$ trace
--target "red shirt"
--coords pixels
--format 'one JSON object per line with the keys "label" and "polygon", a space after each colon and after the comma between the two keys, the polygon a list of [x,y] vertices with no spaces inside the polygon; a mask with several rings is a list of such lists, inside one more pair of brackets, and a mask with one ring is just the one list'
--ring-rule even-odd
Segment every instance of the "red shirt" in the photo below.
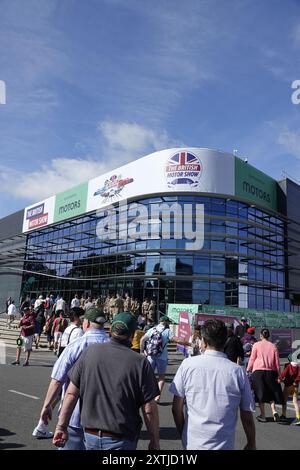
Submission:
{"label": "red shirt", "polygon": [[294,384],[298,385],[300,381],[300,368],[297,364],[295,366],[290,363],[289,363],[287,364],[286,364],[284,369],[278,378],[279,380],[284,382],[285,386],[288,387]]}
{"label": "red shirt", "polygon": [[[19,326],[22,327],[20,335],[24,337],[26,337],[30,336],[34,334],[34,329],[35,321],[33,315],[29,314],[31,315],[24,315],[20,322]],[[31,326],[31,328],[25,328],[24,330],[25,325],[26,327]]]}
{"label": "red shirt", "polygon": [[57,332],[62,332],[62,334],[68,325],[68,321],[65,319],[63,319],[59,317],[54,320],[52,330],[54,333]]}

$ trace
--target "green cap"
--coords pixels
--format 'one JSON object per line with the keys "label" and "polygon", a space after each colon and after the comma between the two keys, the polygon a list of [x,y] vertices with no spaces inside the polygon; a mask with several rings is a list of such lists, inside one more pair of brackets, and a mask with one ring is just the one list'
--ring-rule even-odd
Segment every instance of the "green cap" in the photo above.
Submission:
{"label": "green cap", "polygon": [[94,308],[89,308],[85,313],[83,317],[93,323],[102,324],[103,324],[107,321],[106,320],[103,315],[103,313],[100,309]]}
{"label": "green cap", "polygon": [[136,329],[137,322],[134,316],[130,313],[126,312],[124,312],[117,314],[114,318],[111,327],[111,331],[121,336],[126,335],[135,331]]}
{"label": "green cap", "polygon": [[172,320],[166,315],[163,316],[159,318],[161,319],[158,321],[162,322],[166,321],[168,322],[172,322]]}

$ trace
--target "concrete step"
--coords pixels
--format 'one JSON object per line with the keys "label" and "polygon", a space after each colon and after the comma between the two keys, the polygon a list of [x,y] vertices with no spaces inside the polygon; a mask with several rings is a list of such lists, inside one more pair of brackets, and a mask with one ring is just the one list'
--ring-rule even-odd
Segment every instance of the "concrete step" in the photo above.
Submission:
{"label": "concrete step", "polygon": [[[16,341],[19,336],[20,330],[18,326],[19,324],[20,318],[15,319],[12,324],[11,328],[7,328],[7,322],[6,317],[0,316],[0,340],[4,341],[6,344],[16,346]],[[48,347],[47,339],[46,335],[42,333],[41,336],[39,345],[42,349]],[[177,347],[175,343],[169,343],[167,347],[170,353],[174,353],[177,351]],[[105,325],[105,329],[108,333],[110,328],[109,323]]]}
{"label": "concrete step", "polygon": [[[20,319],[20,318],[15,319],[12,323],[10,328],[7,327],[7,323],[6,318],[1,317],[3,318],[0,318],[0,340],[5,342],[7,344],[16,346],[16,341],[19,336],[20,332],[20,328],[18,327]],[[48,344],[47,345],[47,340],[46,335],[42,334],[40,339],[40,343],[39,343],[41,348],[46,348]]]}

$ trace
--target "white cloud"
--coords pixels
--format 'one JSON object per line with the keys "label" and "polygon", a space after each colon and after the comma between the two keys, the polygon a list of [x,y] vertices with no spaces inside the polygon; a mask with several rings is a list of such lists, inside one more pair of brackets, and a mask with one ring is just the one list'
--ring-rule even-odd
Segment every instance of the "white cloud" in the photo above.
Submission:
{"label": "white cloud", "polygon": [[5,165],[0,166],[0,192],[11,195],[15,198],[24,199],[24,206],[27,201],[33,202],[40,200],[86,181],[96,176],[100,175],[153,151],[174,146],[183,146],[171,139],[165,130],[155,130],[133,123],[123,122],[103,121],[98,124],[98,129],[100,133],[100,152],[107,157],[104,161],[89,157],[83,159],[73,158],[53,158],[49,164],[42,165],[35,171],[26,174],[14,168]]}
{"label": "white cloud", "polygon": [[122,122],[104,121],[99,123],[98,128],[104,139],[106,144],[111,151],[120,150],[126,155],[131,154],[135,156],[149,150],[159,150],[171,145],[171,140],[165,130],[154,130],[140,125],[136,123]]}
{"label": "white cloud", "polygon": [[281,132],[278,137],[278,143],[284,147],[287,151],[297,158],[300,159],[300,131],[291,131],[291,130],[287,128]]}
{"label": "white cloud", "polygon": [[94,176],[102,173],[101,163],[91,160],[82,160],[70,158],[57,158],[52,160],[49,165],[44,165],[39,169],[33,172],[27,174],[21,173],[17,170],[9,168],[0,168],[0,175],[1,191],[5,193],[10,194],[16,198],[21,198],[25,200],[37,201],[83,182]]}

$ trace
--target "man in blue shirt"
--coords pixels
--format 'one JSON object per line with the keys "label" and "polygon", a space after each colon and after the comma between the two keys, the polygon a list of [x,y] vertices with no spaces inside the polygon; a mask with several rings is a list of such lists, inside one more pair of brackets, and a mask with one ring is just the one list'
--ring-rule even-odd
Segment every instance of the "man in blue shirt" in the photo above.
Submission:
{"label": "man in blue shirt", "polygon": [[[60,397],[60,392],[62,391],[61,401],[63,400],[65,392],[69,384],[68,373],[84,351],[92,344],[109,342],[110,339],[104,328],[105,319],[100,309],[92,308],[85,312],[83,324],[84,335],[68,345],[63,352],[54,365],[49,386],[41,413],[39,425],[34,430],[33,435],[38,438],[47,437],[52,437],[42,424],[47,425],[52,416],[52,411]],[[80,416],[79,401],[78,401],[71,418],[68,429],[69,437],[68,442],[63,450],[85,450],[84,441],[84,435],[80,420]]]}

